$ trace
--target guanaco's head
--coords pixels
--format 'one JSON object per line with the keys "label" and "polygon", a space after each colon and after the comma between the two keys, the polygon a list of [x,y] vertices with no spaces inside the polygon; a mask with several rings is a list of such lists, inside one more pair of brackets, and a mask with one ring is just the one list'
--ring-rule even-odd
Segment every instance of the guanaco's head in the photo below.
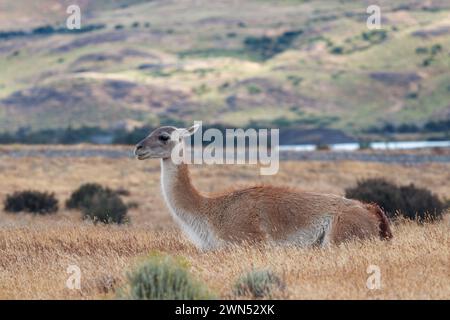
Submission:
{"label": "guanaco's head", "polygon": [[159,158],[166,159],[171,157],[172,151],[176,146],[182,143],[184,138],[193,134],[199,127],[199,125],[195,125],[189,128],[178,128],[170,126],[164,126],[156,129],[136,145],[134,153],[137,158],[141,160],[152,158]]}

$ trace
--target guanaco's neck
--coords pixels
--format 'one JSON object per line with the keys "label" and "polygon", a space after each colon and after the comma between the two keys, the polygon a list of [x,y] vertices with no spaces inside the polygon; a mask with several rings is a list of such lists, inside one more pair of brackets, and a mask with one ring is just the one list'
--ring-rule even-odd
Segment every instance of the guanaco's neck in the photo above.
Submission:
{"label": "guanaco's neck", "polygon": [[188,167],[186,164],[174,164],[172,160],[170,158],[161,160],[161,181],[162,189],[165,200],[173,213],[183,219],[187,215],[193,215],[197,216],[203,214],[202,205],[208,200],[202,196],[191,183]]}
{"label": "guanaco's neck", "polygon": [[174,164],[171,159],[163,159],[161,162],[161,182],[163,195],[173,217],[192,241],[201,249],[208,249],[217,247],[220,243],[213,225],[212,213],[208,209],[208,198],[202,197],[192,184],[190,180],[188,168],[186,164]]}

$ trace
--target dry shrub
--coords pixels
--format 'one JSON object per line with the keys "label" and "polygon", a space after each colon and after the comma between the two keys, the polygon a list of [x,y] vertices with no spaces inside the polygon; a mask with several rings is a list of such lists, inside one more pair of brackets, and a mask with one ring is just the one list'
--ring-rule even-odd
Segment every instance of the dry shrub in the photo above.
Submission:
{"label": "dry shrub", "polygon": [[369,203],[375,203],[382,207],[390,218],[396,218],[400,216],[421,222],[428,221],[432,221],[441,219],[445,206],[441,200],[429,190],[424,188],[419,188],[410,183],[410,185],[398,186],[382,178],[376,178],[359,181],[356,186],[345,190],[346,197]]}
{"label": "dry shrub", "polygon": [[193,279],[187,270],[186,263],[179,259],[166,255],[155,254],[145,261],[133,272],[128,275],[128,279],[129,285],[126,293],[122,295],[129,299],[146,300],[192,300],[209,299],[212,297],[208,290],[199,282]]}
{"label": "dry shrub", "polygon": [[255,270],[245,274],[239,278],[236,282],[234,286],[234,293],[238,296],[251,296],[255,298],[271,297],[274,290],[278,290],[283,289],[284,285],[280,278],[276,274],[269,270]]}
{"label": "dry shrub", "polygon": [[127,221],[126,216],[129,207],[123,203],[117,192],[110,189],[94,183],[88,183],[83,185],[76,189],[66,203],[66,207],[72,209],[77,209],[81,210],[85,219],[90,219],[95,222],[110,223],[122,223]]}
{"label": "dry shrub", "polygon": [[26,191],[15,192],[11,195],[7,195],[4,204],[4,210],[7,212],[11,212],[15,213],[20,212],[28,212],[36,214],[48,214],[56,212],[58,209],[58,201],[53,193],[42,192],[36,191],[28,190]]}

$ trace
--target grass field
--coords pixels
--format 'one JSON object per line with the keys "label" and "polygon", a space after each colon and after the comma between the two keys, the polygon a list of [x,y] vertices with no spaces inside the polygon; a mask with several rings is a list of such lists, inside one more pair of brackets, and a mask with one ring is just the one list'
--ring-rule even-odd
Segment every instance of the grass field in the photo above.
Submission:
{"label": "grass field", "polygon": [[[290,247],[250,246],[245,245],[227,248],[212,252],[200,252],[187,241],[173,222],[161,198],[159,187],[159,163],[155,161],[138,161],[131,159],[82,158],[14,158],[2,156],[0,163],[0,200],[15,190],[32,189],[54,191],[62,204],[76,187],[85,182],[97,182],[115,188],[127,188],[131,194],[126,200],[139,203],[139,207],[128,212],[132,221],[127,225],[95,225],[82,220],[79,213],[61,208],[57,214],[46,216],[34,216],[27,214],[11,214],[0,211],[0,298],[5,299],[103,299],[116,297],[115,290],[124,286],[127,272],[148,255],[156,250],[185,258],[193,275],[202,281],[221,298],[233,299],[232,287],[235,280],[243,273],[255,268],[269,268],[280,276],[286,284],[285,289],[276,293],[274,299],[312,299],[316,298],[335,299],[448,299],[450,294],[450,220],[447,214],[442,222],[420,226],[411,222],[398,223],[393,226],[394,238],[391,242],[373,241],[355,242],[323,249],[302,249]],[[228,187],[264,182],[280,185],[288,185],[307,190],[343,194],[345,188],[354,185],[357,180],[366,177],[385,177],[397,183],[410,183],[429,188],[443,198],[450,198],[450,164],[432,164],[408,166],[355,162],[288,162],[282,162],[277,176],[261,178],[258,168],[247,166],[193,167],[192,172],[194,184],[204,192],[223,190]],[[366,286],[368,265],[379,265],[381,273],[381,290],[369,290]],[[69,275],[66,271],[69,265],[78,265],[81,270],[81,290],[70,290],[65,286]]]}

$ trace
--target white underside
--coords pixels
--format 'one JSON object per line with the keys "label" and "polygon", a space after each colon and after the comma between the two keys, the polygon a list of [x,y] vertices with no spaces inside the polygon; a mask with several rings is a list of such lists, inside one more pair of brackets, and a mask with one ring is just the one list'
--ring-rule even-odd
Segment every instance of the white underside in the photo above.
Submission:
{"label": "white underside", "polygon": [[285,240],[278,242],[279,243],[293,245],[301,247],[310,247],[315,246],[324,247],[330,244],[330,237],[333,219],[333,216],[329,215],[323,215],[307,228],[299,230],[288,236]]}

